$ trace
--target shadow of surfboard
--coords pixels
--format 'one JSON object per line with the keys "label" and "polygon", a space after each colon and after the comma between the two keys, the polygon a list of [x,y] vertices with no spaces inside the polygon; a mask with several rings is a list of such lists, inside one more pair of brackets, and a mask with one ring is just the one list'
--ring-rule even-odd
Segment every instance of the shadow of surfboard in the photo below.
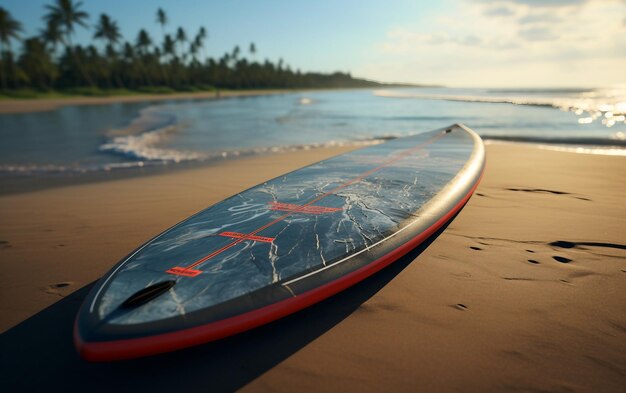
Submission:
{"label": "shadow of surfboard", "polygon": [[155,391],[216,392],[237,390],[286,359],[345,319],[398,275],[438,237],[456,217],[459,213],[422,244],[394,263],[359,283],[315,305],[267,325],[218,341],[175,352],[144,358],[108,363],[90,363],[81,359],[74,348],[72,337],[74,320],[82,302],[95,282],[80,289],[2,334],[0,339],[0,385],[7,391],[81,391],[98,392]]}

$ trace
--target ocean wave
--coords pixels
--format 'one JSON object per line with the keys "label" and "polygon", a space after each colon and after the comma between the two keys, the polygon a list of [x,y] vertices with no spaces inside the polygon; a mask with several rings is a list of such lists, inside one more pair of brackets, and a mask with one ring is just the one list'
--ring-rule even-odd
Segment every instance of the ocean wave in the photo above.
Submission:
{"label": "ocean wave", "polygon": [[484,144],[501,144],[526,145],[545,150],[582,154],[602,155],[613,156],[626,156],[626,147],[618,146],[597,145],[591,144],[586,145],[563,143],[564,144],[554,143],[543,143],[536,141],[521,140],[516,140],[512,139],[486,139]]}
{"label": "ocean wave", "polygon": [[[399,137],[390,135],[356,140],[332,140],[327,142],[279,146],[260,147],[256,148],[235,150],[227,150],[209,153],[201,153],[180,151],[172,149],[165,149],[145,146],[145,141],[153,139],[159,140],[158,136],[149,135],[142,141],[137,143],[133,142],[127,143],[128,139],[133,141],[141,136],[127,137],[117,145],[111,145],[110,150],[104,150],[136,159],[132,161],[85,165],[78,164],[74,165],[33,164],[25,165],[0,165],[0,174],[17,175],[73,174],[87,173],[168,165],[182,163],[204,163],[224,159],[240,158],[265,154],[311,150],[320,148],[339,147],[348,147],[353,146],[357,147],[374,145]],[[159,132],[164,130],[152,131]]]}
{"label": "ocean wave", "polygon": [[186,124],[177,122],[177,117],[168,112],[168,107],[159,105],[142,109],[137,117],[130,122],[128,126],[120,129],[112,129],[106,132],[107,140],[98,147],[99,152],[117,157],[113,162],[97,163],[84,163],[76,162],[64,164],[6,164],[0,165],[0,174],[19,175],[64,174],[75,174],[136,168],[159,166],[182,163],[205,162],[222,159],[259,155],[272,153],[305,150],[327,147],[352,146],[365,146],[384,142],[397,136],[383,135],[379,137],[354,140],[333,140],[317,143],[271,146],[251,148],[204,152],[176,149],[166,147],[167,142],[185,131]]}
{"label": "ocean wave", "polygon": [[572,146],[550,145],[540,145],[542,144],[536,146],[541,149],[555,151],[572,153],[583,154],[601,155],[616,156],[626,156],[626,149],[617,147],[597,146],[593,147],[587,146]]}
{"label": "ocean wave", "polygon": [[411,93],[383,90],[373,92],[374,96],[389,98],[420,99],[454,101],[478,103],[492,103],[542,107],[549,107],[571,112],[579,116],[578,122],[583,125],[598,121],[608,128],[620,123],[626,124],[626,96],[622,93],[616,93],[610,90],[602,94],[588,92],[578,97],[511,97],[467,95],[446,95]]}
{"label": "ocean wave", "polygon": [[138,160],[144,160],[168,162],[179,162],[193,160],[200,160],[204,158],[206,154],[195,152],[164,148],[158,146],[170,138],[174,134],[180,132],[184,125],[171,125],[137,135],[118,136],[100,146],[99,151],[108,153],[112,153]]}
{"label": "ocean wave", "polygon": [[567,145],[608,147],[617,148],[626,148],[626,139],[621,139],[617,137],[610,139],[606,138],[588,137],[568,137],[564,138],[552,137],[528,136],[491,135],[484,134],[480,136],[485,140],[490,140],[508,142],[518,142],[551,145]]}
{"label": "ocean wave", "polygon": [[183,132],[185,125],[178,122],[177,117],[164,105],[155,105],[140,110],[139,115],[127,126],[121,129],[111,129],[106,134],[110,139],[98,148],[99,152],[109,153],[140,161],[180,162],[204,159],[205,154],[189,151],[183,151],[161,147],[176,134]]}
{"label": "ocean wave", "polygon": [[141,161],[134,161],[132,162],[125,162],[98,164],[82,165],[78,164],[74,165],[37,164],[17,165],[0,165],[0,174],[25,175],[50,174],[78,174],[105,171],[109,171],[119,169],[140,168],[151,164]]}
{"label": "ocean wave", "polygon": [[597,89],[587,88],[516,88],[494,88],[485,90],[489,93],[506,94],[521,94],[525,95],[534,94],[583,94],[592,92]]}
{"label": "ocean wave", "polygon": [[139,114],[127,125],[123,128],[119,129],[111,129],[106,132],[107,137],[125,136],[132,135],[137,135],[148,131],[160,129],[176,124],[177,118],[172,112],[168,111],[166,106],[162,105],[153,105],[139,110]]}

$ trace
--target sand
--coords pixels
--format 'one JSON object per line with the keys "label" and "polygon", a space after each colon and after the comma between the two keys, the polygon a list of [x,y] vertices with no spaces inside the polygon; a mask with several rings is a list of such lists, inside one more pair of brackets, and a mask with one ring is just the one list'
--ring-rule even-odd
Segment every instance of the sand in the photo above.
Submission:
{"label": "sand", "polygon": [[0,338],[1,379],[4,386],[35,390],[95,390],[110,391],[153,390],[278,392],[339,391],[399,391],[621,392],[626,384],[626,183],[623,178],[626,158],[546,151],[527,146],[495,144],[487,146],[488,165],[480,188],[454,221],[432,242],[351,289],[291,317],[226,340],[170,354],[112,364],[89,364],[78,359],[71,342],[72,320],[91,283],[137,245],[190,214],[257,183],[318,160],[343,152],[349,148],[320,149],[236,160],[209,167],[147,177],[64,187],[27,193],[0,196],[0,329],[5,331]]}

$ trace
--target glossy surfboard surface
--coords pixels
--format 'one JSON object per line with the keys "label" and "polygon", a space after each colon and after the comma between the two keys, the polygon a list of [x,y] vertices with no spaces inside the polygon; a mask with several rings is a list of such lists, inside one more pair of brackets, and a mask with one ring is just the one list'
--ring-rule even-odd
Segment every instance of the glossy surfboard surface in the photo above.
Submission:
{"label": "glossy surfboard surface", "polygon": [[482,175],[485,159],[483,143],[476,133],[461,125],[393,140],[350,152],[300,169],[251,188],[210,207],[165,231],[140,247],[119,263],[94,286],[81,308],[75,324],[74,339],[79,352],[87,360],[102,361],[139,357],[183,348],[223,338],[278,319],[318,302],[356,283],[393,262],[423,242],[456,214],[468,200]]}

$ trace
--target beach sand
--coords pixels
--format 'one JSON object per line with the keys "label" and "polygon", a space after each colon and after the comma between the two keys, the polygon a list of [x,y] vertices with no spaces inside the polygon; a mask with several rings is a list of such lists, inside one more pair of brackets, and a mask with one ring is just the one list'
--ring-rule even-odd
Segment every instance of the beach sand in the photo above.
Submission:
{"label": "beach sand", "polygon": [[73,350],[71,333],[74,315],[92,283],[138,244],[204,207],[269,178],[345,151],[349,148],[320,149],[235,160],[200,169],[0,196],[0,331],[1,384],[15,389],[50,390],[129,391],[133,390],[230,391],[241,388],[249,392],[389,391],[623,392],[626,383],[626,184],[623,177],[626,158],[555,152],[522,145],[494,144],[487,146],[487,168],[481,185],[464,209],[438,237],[371,278],[315,306],[267,326],[222,341],[166,355],[109,364],[91,364],[81,361]]}

